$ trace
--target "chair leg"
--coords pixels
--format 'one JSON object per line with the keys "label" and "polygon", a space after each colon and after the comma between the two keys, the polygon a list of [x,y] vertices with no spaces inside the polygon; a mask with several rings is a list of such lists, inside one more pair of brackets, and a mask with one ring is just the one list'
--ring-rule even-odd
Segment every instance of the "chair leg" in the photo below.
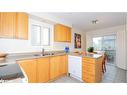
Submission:
{"label": "chair leg", "polygon": [[104,63],[104,72],[106,72],[106,65]]}
{"label": "chair leg", "polygon": [[102,64],[102,71],[104,74],[104,66]]}

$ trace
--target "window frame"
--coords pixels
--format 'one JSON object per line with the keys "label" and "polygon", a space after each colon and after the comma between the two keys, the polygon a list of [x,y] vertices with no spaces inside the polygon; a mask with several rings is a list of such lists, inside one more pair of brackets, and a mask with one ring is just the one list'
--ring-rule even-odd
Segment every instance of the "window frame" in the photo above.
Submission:
{"label": "window frame", "polygon": [[[34,20],[32,20],[30,24],[31,36],[31,45],[34,46],[43,47],[47,47],[45,48],[51,47],[52,43],[52,38],[51,40],[52,32],[53,25],[51,25],[47,23],[42,22]],[[33,39],[33,28],[32,27],[35,26],[39,26],[40,28],[40,43],[38,44],[32,43]],[[44,45],[42,41],[43,41],[43,30],[44,28],[48,28],[49,32],[48,30],[49,34],[48,32],[49,35],[48,36],[48,44],[46,45]]]}
{"label": "window frame", "polygon": [[[41,46],[50,46],[51,44],[51,38],[50,40],[51,32],[51,27],[43,26],[42,25],[42,30],[45,28],[48,28],[49,32],[48,30],[49,34],[48,35],[48,40],[49,40],[47,45],[43,45],[42,41],[44,40],[42,40],[43,38],[44,37],[41,38],[42,42],[41,40]],[[41,30],[41,36],[44,36],[43,35],[43,33]]]}

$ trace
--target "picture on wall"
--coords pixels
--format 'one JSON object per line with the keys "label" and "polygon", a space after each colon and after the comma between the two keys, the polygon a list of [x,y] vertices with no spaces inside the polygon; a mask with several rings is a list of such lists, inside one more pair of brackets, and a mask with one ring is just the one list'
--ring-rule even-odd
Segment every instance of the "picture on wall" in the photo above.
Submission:
{"label": "picture on wall", "polygon": [[81,34],[74,33],[74,47],[77,48],[81,48]]}

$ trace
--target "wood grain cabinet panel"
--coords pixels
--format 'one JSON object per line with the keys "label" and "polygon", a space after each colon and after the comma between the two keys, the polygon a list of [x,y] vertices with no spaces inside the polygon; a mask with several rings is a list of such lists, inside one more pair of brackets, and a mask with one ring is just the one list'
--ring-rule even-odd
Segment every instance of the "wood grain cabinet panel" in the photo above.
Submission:
{"label": "wood grain cabinet panel", "polygon": [[68,67],[67,62],[67,55],[61,55],[59,56],[55,56],[50,58],[50,78],[51,80],[56,78],[62,75],[67,73],[68,69],[67,65]]}
{"label": "wood grain cabinet panel", "polygon": [[57,42],[71,42],[71,28],[63,25],[61,24],[56,24],[54,27],[54,41]]}
{"label": "wood grain cabinet panel", "polygon": [[67,55],[61,55],[60,58],[60,62],[59,66],[60,70],[60,75],[67,74],[68,69],[68,65],[67,62],[68,64],[67,59]]}
{"label": "wood grain cabinet panel", "polygon": [[96,59],[92,58],[83,58],[82,63],[82,80],[89,83],[93,83],[100,82],[102,79],[102,57]]}
{"label": "wood grain cabinet panel", "polygon": [[14,38],[14,37],[16,30],[16,13],[14,12],[1,12],[0,15],[0,37],[7,38]]}
{"label": "wood grain cabinet panel", "polygon": [[10,38],[23,39],[28,39],[28,15],[26,13],[16,12],[0,12],[0,37],[6,38]]}
{"label": "wood grain cabinet panel", "polygon": [[44,57],[46,58],[38,58],[37,61],[37,82],[40,83],[48,82],[49,80],[49,57]]}
{"label": "wood grain cabinet panel", "polygon": [[60,61],[60,57],[58,56],[53,56],[55,57],[51,57],[50,60],[50,78],[51,80],[56,78],[61,74],[59,73],[60,69],[59,67]]}
{"label": "wood grain cabinet panel", "polygon": [[26,39],[27,41],[28,37],[28,14],[20,12],[18,12],[17,15],[17,24],[16,25],[17,29],[16,34],[16,38],[21,39]]}
{"label": "wood grain cabinet panel", "polygon": [[19,63],[20,65],[26,74],[28,78],[28,82],[31,83],[36,83],[37,82],[36,75],[37,71],[36,73],[36,66],[37,60],[35,59],[28,59],[30,60],[25,60],[17,61],[18,65]]}

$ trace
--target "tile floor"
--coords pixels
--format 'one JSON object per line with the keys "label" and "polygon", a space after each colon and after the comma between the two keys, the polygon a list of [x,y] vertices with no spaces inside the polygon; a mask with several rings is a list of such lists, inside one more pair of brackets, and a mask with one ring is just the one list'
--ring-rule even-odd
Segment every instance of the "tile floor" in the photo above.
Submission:
{"label": "tile floor", "polygon": [[[127,73],[126,74],[127,71],[121,69],[114,66],[115,65],[109,65],[108,63],[107,68],[107,70],[103,77],[102,82],[103,83],[126,83],[127,81],[126,79],[127,75],[126,77]],[[53,83],[82,83],[82,82],[71,77],[66,76],[62,76],[64,77],[61,77],[58,79],[54,81],[51,82]]]}

